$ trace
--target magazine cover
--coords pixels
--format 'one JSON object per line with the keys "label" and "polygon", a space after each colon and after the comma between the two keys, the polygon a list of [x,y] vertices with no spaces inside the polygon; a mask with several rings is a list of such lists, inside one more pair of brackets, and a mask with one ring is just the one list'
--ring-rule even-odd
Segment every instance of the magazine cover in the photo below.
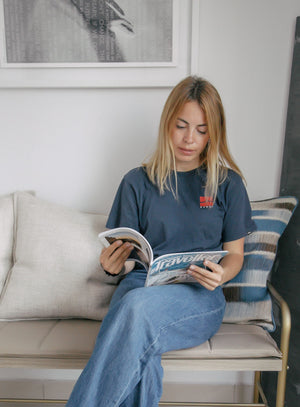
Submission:
{"label": "magazine cover", "polygon": [[192,263],[200,267],[206,268],[203,263],[205,260],[209,260],[215,263],[218,263],[224,255],[228,253],[227,251],[208,251],[206,252],[192,252],[168,254],[161,256],[154,260],[148,271],[147,279],[145,285],[146,286],[160,285],[174,283],[195,283],[195,279],[187,273],[187,270]]}

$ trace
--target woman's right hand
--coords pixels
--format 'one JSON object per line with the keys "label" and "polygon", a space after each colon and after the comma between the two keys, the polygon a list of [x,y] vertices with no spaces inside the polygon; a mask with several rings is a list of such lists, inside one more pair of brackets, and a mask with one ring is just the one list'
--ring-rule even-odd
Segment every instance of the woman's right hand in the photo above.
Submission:
{"label": "woman's right hand", "polygon": [[124,243],[120,240],[117,240],[108,247],[103,249],[100,256],[100,263],[104,270],[111,274],[117,275],[121,272],[125,264],[125,262],[128,258],[130,254],[133,249],[133,245],[128,242]]}

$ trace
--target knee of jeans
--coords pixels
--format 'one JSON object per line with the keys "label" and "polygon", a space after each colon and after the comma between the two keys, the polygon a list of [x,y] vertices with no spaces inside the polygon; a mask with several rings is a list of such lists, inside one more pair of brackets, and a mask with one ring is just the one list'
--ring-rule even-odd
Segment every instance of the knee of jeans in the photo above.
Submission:
{"label": "knee of jeans", "polygon": [[137,288],[130,291],[123,296],[119,303],[120,309],[128,315],[132,319],[147,319],[147,316],[150,312],[151,297],[148,296],[145,287],[141,288]]}

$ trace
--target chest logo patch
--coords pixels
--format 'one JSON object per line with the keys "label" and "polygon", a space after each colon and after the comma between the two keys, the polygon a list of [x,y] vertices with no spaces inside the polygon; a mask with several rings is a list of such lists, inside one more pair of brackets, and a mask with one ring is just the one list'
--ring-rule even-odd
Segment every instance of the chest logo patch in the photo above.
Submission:
{"label": "chest logo patch", "polygon": [[200,208],[209,208],[213,207],[213,197],[204,196],[200,196]]}

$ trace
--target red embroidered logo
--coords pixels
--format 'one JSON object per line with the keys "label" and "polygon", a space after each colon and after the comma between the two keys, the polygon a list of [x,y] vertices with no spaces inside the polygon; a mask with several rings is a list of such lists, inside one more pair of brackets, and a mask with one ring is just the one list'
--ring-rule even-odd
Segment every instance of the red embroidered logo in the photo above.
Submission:
{"label": "red embroidered logo", "polygon": [[200,196],[200,208],[209,208],[213,207],[213,197]]}

